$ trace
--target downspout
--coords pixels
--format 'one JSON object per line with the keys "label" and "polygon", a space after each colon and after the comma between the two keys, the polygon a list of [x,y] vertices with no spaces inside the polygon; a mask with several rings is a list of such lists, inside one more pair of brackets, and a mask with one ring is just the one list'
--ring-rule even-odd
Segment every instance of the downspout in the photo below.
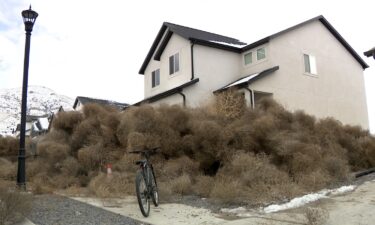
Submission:
{"label": "downspout", "polygon": [[191,80],[195,79],[194,78],[194,52],[193,47],[194,49],[194,43],[195,42],[191,41]]}
{"label": "downspout", "polygon": [[180,92],[177,93],[180,94],[183,98],[183,106],[186,107],[186,96],[182,93],[182,89]]}
{"label": "downspout", "polygon": [[254,91],[248,88],[249,87],[244,87],[244,89],[248,90],[250,95],[250,100],[251,108],[254,109],[255,108],[255,104]]}

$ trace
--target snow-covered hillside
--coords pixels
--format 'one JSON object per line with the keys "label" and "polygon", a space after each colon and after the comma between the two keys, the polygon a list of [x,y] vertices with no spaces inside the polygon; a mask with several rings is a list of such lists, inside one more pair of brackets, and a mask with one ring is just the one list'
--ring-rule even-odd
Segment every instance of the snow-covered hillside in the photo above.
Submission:
{"label": "snow-covered hillside", "polygon": [[[41,86],[28,86],[27,107],[27,115],[41,115],[50,114],[55,111],[61,106],[66,110],[71,110],[73,105],[74,100],[70,98],[56,93],[52,90],[48,88]],[[11,135],[13,130],[20,121],[22,88],[15,88],[13,89],[0,89],[0,135]]]}

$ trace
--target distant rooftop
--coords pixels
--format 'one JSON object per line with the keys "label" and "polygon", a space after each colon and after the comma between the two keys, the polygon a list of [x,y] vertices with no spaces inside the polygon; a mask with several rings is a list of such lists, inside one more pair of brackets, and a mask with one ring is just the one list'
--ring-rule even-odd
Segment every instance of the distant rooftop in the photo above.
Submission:
{"label": "distant rooftop", "polygon": [[130,105],[126,103],[122,103],[110,100],[98,99],[88,97],[78,96],[77,96],[73,106],[74,110],[79,102],[83,105],[90,103],[93,103],[101,105],[112,106],[118,109],[119,110],[121,110],[129,106]]}

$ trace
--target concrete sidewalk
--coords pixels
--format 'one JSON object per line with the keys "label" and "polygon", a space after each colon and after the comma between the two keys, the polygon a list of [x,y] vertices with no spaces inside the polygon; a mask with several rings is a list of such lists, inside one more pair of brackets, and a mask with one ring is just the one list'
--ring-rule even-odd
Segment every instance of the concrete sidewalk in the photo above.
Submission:
{"label": "concrete sidewalk", "polygon": [[37,225],[35,224],[31,221],[29,219],[25,218],[24,221],[21,222],[16,224],[17,225]]}
{"label": "concrete sidewalk", "polygon": [[337,196],[331,196],[310,204],[294,209],[273,213],[265,213],[260,210],[253,210],[245,217],[238,217],[226,214],[216,214],[206,209],[193,207],[181,204],[162,204],[157,207],[151,206],[150,216],[146,218],[141,215],[136,197],[129,197],[125,199],[73,198],[73,199],[122,215],[144,222],[156,225],[163,225],[167,224],[182,225],[194,224],[209,225],[236,225],[259,224],[283,224],[287,225],[304,224],[308,222],[306,216],[306,209],[309,207],[318,208],[326,212],[330,215],[326,224],[330,225],[334,225],[338,224],[343,225],[356,224],[367,225],[374,224],[375,218],[375,180],[370,180],[360,185],[353,191]]}

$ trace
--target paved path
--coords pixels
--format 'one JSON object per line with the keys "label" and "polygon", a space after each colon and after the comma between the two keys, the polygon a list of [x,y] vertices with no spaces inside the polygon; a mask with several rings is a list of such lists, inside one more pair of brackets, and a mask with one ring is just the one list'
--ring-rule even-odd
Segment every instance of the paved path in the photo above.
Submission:
{"label": "paved path", "polygon": [[75,198],[75,199],[88,204],[151,224],[158,225],[172,224],[177,225],[197,224],[206,225],[245,225],[252,224],[273,225],[277,224],[286,225],[303,225],[307,224],[306,214],[308,207],[318,209],[329,216],[325,224],[330,225],[350,225],[354,224],[363,225],[375,225],[375,174],[373,174],[363,183],[357,183],[358,187],[353,191],[337,196],[329,197],[301,207],[275,213],[265,213],[258,209],[248,211],[247,216],[243,217],[236,217],[233,215],[215,214],[206,209],[193,207],[180,204],[161,204],[158,208],[152,207],[150,217],[144,218],[140,212],[135,198],[106,200],[91,198]]}
{"label": "paved path", "polygon": [[33,209],[31,213],[28,217],[28,219],[37,225],[140,225],[145,223],[137,221],[133,219],[96,207],[61,196],[53,195],[41,195],[35,197],[33,204]]}

